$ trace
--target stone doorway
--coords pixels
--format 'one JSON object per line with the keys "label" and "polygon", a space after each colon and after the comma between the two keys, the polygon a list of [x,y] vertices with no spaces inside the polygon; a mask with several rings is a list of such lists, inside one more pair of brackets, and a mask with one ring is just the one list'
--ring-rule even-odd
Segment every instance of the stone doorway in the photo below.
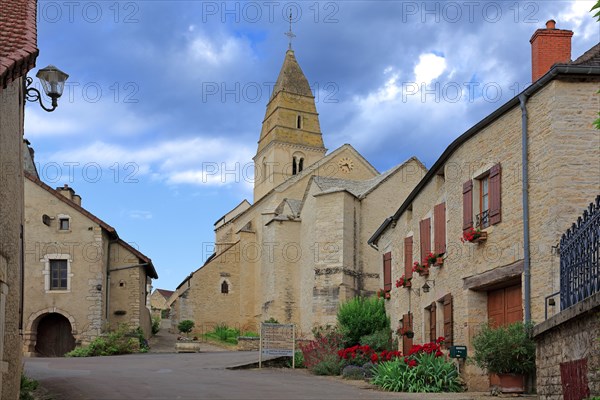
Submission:
{"label": "stone doorway", "polygon": [[37,325],[37,338],[35,346],[35,351],[39,357],[61,357],[68,352],[75,348],[75,339],[72,333],[72,326],[68,319],[59,313],[48,313],[41,317]]}

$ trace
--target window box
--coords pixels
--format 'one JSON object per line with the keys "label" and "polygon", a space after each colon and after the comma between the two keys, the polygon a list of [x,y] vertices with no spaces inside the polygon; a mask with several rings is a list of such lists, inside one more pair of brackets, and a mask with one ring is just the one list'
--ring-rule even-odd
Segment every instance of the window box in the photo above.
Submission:
{"label": "window box", "polygon": [[464,230],[461,240],[464,244],[465,242],[472,243],[481,243],[487,240],[487,232],[482,231],[478,228],[469,227],[468,229]]}
{"label": "window box", "polygon": [[436,259],[434,266],[440,267],[443,266],[444,262],[444,258],[442,256],[438,256]]}

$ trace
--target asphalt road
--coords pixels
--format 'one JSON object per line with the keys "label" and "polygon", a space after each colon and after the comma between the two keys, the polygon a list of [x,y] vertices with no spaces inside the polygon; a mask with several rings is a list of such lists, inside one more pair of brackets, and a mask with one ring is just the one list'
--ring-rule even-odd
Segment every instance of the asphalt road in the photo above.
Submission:
{"label": "asphalt road", "polygon": [[231,370],[226,367],[255,362],[258,358],[258,352],[233,352],[226,351],[188,354],[143,354],[120,356],[85,358],[30,358],[25,361],[26,375],[37,380],[58,400],[101,400],[142,399],[146,400],[199,399],[388,399],[474,399],[472,394],[409,395],[376,391],[363,382],[349,382],[338,378],[313,376],[302,370],[266,368],[262,369],[243,369]]}

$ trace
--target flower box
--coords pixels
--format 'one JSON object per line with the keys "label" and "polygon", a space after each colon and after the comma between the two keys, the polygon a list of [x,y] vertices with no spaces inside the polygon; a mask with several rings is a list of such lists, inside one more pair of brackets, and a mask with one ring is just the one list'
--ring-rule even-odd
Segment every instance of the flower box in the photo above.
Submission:
{"label": "flower box", "polygon": [[482,243],[486,241],[487,239],[487,232],[481,232],[479,237],[476,238],[472,241],[475,243]]}
{"label": "flower box", "polygon": [[439,267],[443,266],[444,262],[444,258],[440,256],[439,255],[436,259],[436,261],[434,265],[434,266],[438,266]]}
{"label": "flower box", "polygon": [[500,392],[505,393],[524,393],[525,389],[525,385],[524,384],[525,380],[525,376],[521,374],[490,374],[490,387],[497,387]]}
{"label": "flower box", "polygon": [[178,353],[195,353],[200,352],[200,347],[201,343],[197,341],[178,341],[175,345],[175,351]]}
{"label": "flower box", "polygon": [[465,242],[472,243],[481,243],[487,240],[487,232],[483,231],[482,232],[479,228],[475,228],[471,227],[464,231],[461,240],[464,244]]}

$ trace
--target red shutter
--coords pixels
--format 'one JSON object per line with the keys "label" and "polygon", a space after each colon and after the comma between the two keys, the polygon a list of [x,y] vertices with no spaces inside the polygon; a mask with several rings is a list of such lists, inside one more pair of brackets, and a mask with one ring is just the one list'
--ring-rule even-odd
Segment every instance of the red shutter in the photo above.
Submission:
{"label": "red shutter", "polygon": [[442,254],[446,252],[446,212],[445,203],[441,203],[434,207],[434,252],[437,254]]}
{"label": "red shutter", "polygon": [[452,296],[449,294],[444,297],[443,301],[444,331],[445,342],[444,343],[447,348],[451,346],[453,342],[453,311]]}
{"label": "red shutter", "polygon": [[413,237],[411,236],[404,239],[404,274],[407,279],[412,277],[412,271],[413,259],[412,261],[413,253]]}
{"label": "red shutter", "polygon": [[463,184],[463,230],[473,227],[473,194],[472,196],[473,183],[471,179]]}
{"label": "red shutter", "polygon": [[501,222],[501,168],[500,164],[496,164],[490,169],[489,182],[489,216],[490,226]]}
{"label": "red shutter", "polygon": [[390,252],[383,254],[383,274],[384,286],[384,290],[388,291],[392,289],[391,266],[391,252]]}
{"label": "red shutter", "polygon": [[437,303],[433,302],[430,307],[430,341],[432,342],[436,340],[437,338],[436,333],[437,335],[436,324],[436,304]]}
{"label": "red shutter", "polygon": [[421,257],[419,261],[422,262],[426,257],[431,250],[431,220],[432,219],[428,218],[420,221],[420,255]]}
{"label": "red shutter", "polygon": [[[403,354],[407,355],[409,352],[413,344],[413,339],[409,338],[405,335],[403,338],[402,342],[403,346]],[[409,314],[404,314],[402,320],[402,324],[403,328],[407,328],[411,330],[412,332],[413,328],[412,319],[412,314],[408,313]]]}

